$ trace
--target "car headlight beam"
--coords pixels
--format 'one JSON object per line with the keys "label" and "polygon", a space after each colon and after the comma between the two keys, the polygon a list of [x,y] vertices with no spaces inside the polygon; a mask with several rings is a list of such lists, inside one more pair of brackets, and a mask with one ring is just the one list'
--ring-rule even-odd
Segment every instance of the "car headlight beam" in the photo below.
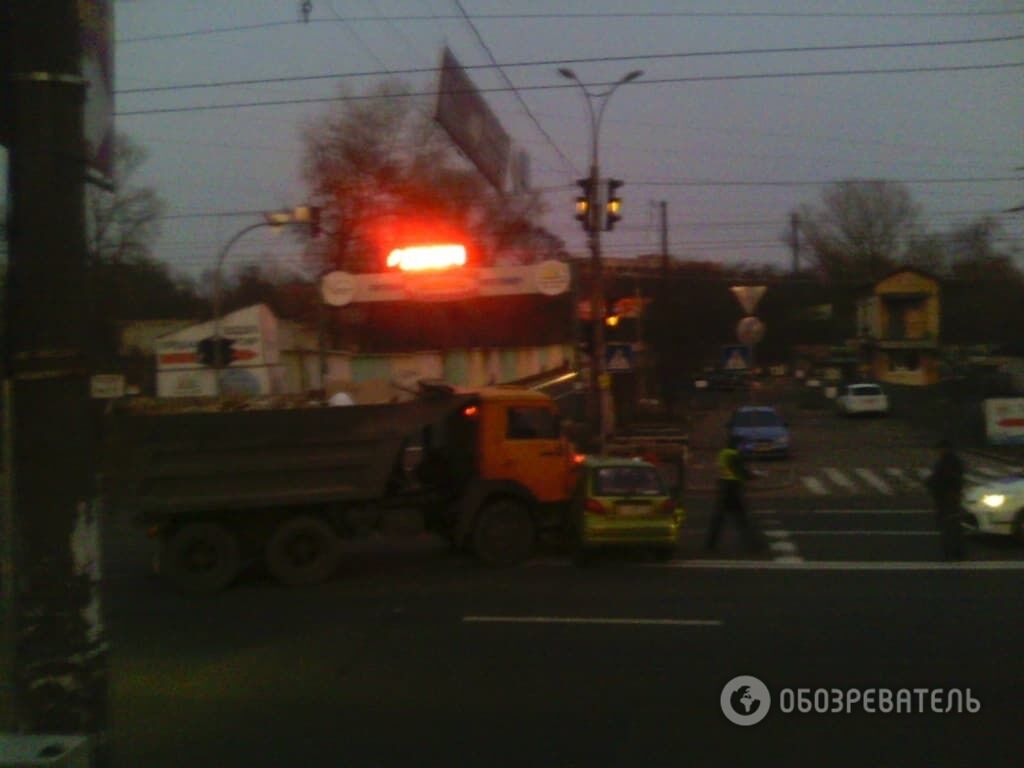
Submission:
{"label": "car headlight beam", "polygon": [[986,506],[993,509],[1001,507],[1005,502],[1005,496],[1001,494],[985,494],[982,499],[982,503]]}

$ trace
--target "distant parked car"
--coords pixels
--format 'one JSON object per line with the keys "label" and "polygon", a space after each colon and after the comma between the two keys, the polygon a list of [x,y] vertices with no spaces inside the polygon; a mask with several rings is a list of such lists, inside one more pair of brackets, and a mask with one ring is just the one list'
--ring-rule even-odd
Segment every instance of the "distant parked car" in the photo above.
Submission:
{"label": "distant parked car", "polygon": [[1011,536],[1019,543],[1024,544],[1024,471],[1013,475],[965,488],[963,506],[965,515],[965,527],[981,533]]}
{"label": "distant parked car", "polygon": [[727,428],[729,436],[737,439],[739,452],[745,457],[789,457],[791,449],[790,434],[786,420],[773,406],[743,406],[735,411],[729,420]]}
{"label": "distant parked car", "polygon": [[848,416],[860,414],[878,414],[883,415],[889,413],[889,403],[887,395],[878,384],[870,383],[845,384],[836,398],[836,406],[840,414]]}

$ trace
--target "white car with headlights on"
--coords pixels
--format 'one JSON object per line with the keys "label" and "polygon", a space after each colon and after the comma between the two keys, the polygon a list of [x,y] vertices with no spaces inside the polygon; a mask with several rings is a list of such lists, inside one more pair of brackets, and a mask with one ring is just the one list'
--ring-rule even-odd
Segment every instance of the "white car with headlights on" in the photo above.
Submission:
{"label": "white car with headlights on", "polygon": [[964,494],[965,526],[982,533],[1013,536],[1018,542],[1024,544],[1024,471],[1006,477],[966,488]]}

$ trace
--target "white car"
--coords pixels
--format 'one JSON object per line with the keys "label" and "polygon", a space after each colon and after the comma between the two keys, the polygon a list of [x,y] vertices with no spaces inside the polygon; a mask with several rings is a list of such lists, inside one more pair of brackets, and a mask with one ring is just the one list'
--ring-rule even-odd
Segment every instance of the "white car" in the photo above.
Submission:
{"label": "white car", "polygon": [[889,404],[888,397],[879,385],[871,383],[846,384],[836,398],[836,407],[841,414],[848,415],[873,413],[878,414],[886,414],[889,410]]}
{"label": "white car", "polygon": [[1018,542],[1024,544],[1024,471],[1010,476],[966,488],[964,495],[965,526],[972,530],[982,533],[1013,536]]}

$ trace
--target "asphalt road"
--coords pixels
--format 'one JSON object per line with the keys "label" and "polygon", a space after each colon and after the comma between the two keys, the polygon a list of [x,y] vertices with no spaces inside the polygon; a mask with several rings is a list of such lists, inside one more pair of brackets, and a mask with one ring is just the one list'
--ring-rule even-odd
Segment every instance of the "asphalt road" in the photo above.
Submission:
{"label": "asphalt road", "polygon": [[[1024,619],[1020,609],[1022,570],[986,570],[930,564],[920,570],[828,568],[733,559],[734,568],[683,560],[663,566],[636,556],[609,557],[582,571],[557,558],[541,559],[532,566],[491,572],[424,541],[354,556],[336,580],[316,588],[284,591],[256,577],[223,594],[202,600],[178,597],[151,581],[114,573],[110,598],[115,753],[123,766],[456,765],[1018,765],[1023,750],[1024,672],[1020,651]],[[983,706],[978,714],[785,714],[779,711],[781,688],[968,688]],[[718,704],[722,687],[736,675],[755,675],[774,692],[776,708],[759,724],[745,729],[726,721]]]}
{"label": "asphalt road", "polygon": [[[176,595],[146,574],[147,544],[121,524],[108,526],[107,608],[111,646],[114,754],[118,766],[466,765],[555,766],[1018,766],[1024,753],[1024,611],[1024,548],[1001,540],[972,540],[967,563],[942,564],[926,495],[909,470],[930,463],[927,439],[908,433],[898,420],[834,421],[825,413],[793,415],[796,458],[771,465],[750,503],[769,547],[750,555],[730,529],[714,554],[703,548],[713,498],[696,470],[686,500],[689,519],[674,562],[659,563],[645,553],[608,554],[589,568],[577,569],[559,552],[545,552],[528,566],[491,571],[423,537],[351,546],[335,579],[315,588],[284,590],[254,572],[229,591],[203,600]],[[818,689],[966,689],[982,704],[980,712],[786,713],[787,689]],[[723,688],[739,674],[764,681],[773,700],[764,721],[745,728],[728,722],[719,703]],[[695,464],[714,449],[723,409],[708,410],[696,433]],[[857,467],[892,481],[884,491]],[[899,485],[886,468],[904,468],[907,482]],[[829,493],[820,493],[805,477],[817,477]]]}

